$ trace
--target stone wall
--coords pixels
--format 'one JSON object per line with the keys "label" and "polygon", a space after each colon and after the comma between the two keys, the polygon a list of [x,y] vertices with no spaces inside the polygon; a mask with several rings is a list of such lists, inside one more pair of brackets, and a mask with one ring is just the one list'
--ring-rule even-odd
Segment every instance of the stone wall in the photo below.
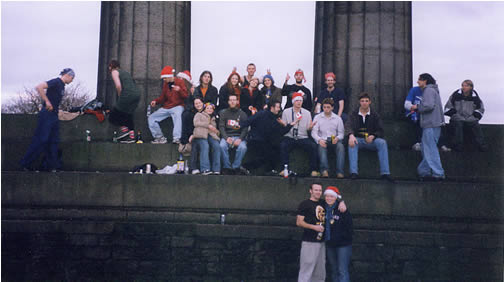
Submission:
{"label": "stone wall", "polygon": [[[308,186],[314,179],[299,179],[297,184],[275,177],[152,175],[129,175],[122,173],[38,173],[2,172],[2,280],[150,280],[185,281],[295,281],[298,269],[301,229],[294,226],[297,203],[308,197]],[[401,181],[393,185],[381,181],[361,180],[357,181],[324,179],[322,185],[338,185],[354,218],[354,236],[351,272],[353,281],[503,281],[503,246],[504,190],[501,184],[445,183],[441,184]],[[227,214],[225,225],[220,224],[221,213]]]}

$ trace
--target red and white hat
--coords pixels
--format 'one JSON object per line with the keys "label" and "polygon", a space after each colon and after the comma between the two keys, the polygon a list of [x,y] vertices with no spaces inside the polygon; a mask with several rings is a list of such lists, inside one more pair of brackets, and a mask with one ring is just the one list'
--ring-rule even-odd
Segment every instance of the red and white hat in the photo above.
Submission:
{"label": "red and white hat", "polygon": [[159,78],[163,78],[167,77],[167,78],[175,76],[174,75],[175,69],[174,69],[170,66],[166,66],[162,69],[161,73],[161,77]]}
{"label": "red and white hat", "polygon": [[303,75],[303,80],[306,84],[306,77],[305,79],[304,73],[302,69],[298,69],[295,71],[295,75],[299,74]]}
{"label": "red and white hat", "polygon": [[329,79],[327,78],[332,77],[334,80],[336,78],[335,74],[333,72],[329,72],[325,74],[325,79]]}
{"label": "red and white hat", "polygon": [[300,89],[298,92],[293,93],[292,98],[292,103],[293,103],[298,100],[303,101],[304,91],[303,93]]}
{"label": "red and white hat", "polygon": [[190,82],[192,82],[192,77],[189,71],[188,70],[184,70],[186,71],[180,72],[178,73],[177,76],[178,77],[186,80]]}
{"label": "red and white hat", "polygon": [[328,186],[324,192],[324,195],[331,195],[337,198],[341,198],[341,193],[340,193],[338,188],[334,186]]}

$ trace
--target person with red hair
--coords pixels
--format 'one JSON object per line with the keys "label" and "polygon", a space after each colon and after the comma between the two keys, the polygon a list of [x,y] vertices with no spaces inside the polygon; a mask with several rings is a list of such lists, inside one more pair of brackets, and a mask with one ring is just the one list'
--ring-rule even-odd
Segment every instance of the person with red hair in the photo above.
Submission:
{"label": "person with red hair", "polygon": [[219,99],[218,112],[223,111],[221,110],[229,108],[228,99],[231,94],[235,94],[238,98],[238,102],[240,101],[240,97],[242,90],[242,88],[240,84],[240,76],[237,72],[233,70],[229,76],[228,75],[227,82],[223,85],[222,85],[219,91]]}

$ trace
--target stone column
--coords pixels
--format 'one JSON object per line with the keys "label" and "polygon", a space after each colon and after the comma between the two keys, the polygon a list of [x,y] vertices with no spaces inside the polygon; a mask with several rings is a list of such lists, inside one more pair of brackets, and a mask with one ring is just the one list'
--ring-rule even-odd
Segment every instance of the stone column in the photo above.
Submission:
{"label": "stone column", "polygon": [[352,110],[358,107],[358,96],[363,91],[369,92],[372,97],[372,108],[376,110],[386,119],[394,119],[400,117],[403,113],[403,103],[412,82],[411,2],[317,2],[316,7],[315,49],[314,68],[314,92],[317,96],[324,85],[324,74],[331,71],[336,74],[337,85],[344,89],[348,97],[345,109]]}
{"label": "stone column", "polygon": [[97,98],[110,108],[118,98],[110,75],[108,71],[108,62],[112,59],[116,59],[120,62],[122,70],[129,71],[143,94],[135,114],[135,126],[145,132],[146,126],[146,108],[149,102],[160,95],[162,84],[160,78],[160,73],[164,65],[172,65],[177,72],[190,69],[190,15],[191,7],[190,2],[145,2],[141,1],[129,2],[103,2],[101,6],[101,19],[99,53]]}

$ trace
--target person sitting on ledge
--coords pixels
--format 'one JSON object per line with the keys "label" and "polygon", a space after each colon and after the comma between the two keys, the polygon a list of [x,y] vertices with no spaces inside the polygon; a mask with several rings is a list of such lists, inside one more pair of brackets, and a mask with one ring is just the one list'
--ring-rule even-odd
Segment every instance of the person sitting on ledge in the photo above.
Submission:
{"label": "person sitting on ledge", "polygon": [[371,99],[368,93],[364,92],[359,96],[360,107],[351,114],[349,118],[349,129],[348,150],[351,179],[353,180],[358,178],[358,151],[362,149],[376,151],[378,152],[378,156],[380,167],[381,178],[390,182],[394,182],[390,175],[387,142],[382,138],[384,134],[383,129],[382,120],[376,111],[370,111]]}
{"label": "person sitting on ledge", "polygon": [[484,140],[483,134],[479,122],[483,116],[485,110],[483,103],[478,94],[474,89],[474,83],[470,80],[464,80],[462,83],[462,87],[453,93],[448,100],[445,106],[445,115],[450,116],[450,123],[454,128],[455,134],[454,139],[454,149],[459,152],[463,151],[463,133],[464,127],[468,127],[472,131],[474,138],[479,150],[483,152],[487,151],[488,147]]}

